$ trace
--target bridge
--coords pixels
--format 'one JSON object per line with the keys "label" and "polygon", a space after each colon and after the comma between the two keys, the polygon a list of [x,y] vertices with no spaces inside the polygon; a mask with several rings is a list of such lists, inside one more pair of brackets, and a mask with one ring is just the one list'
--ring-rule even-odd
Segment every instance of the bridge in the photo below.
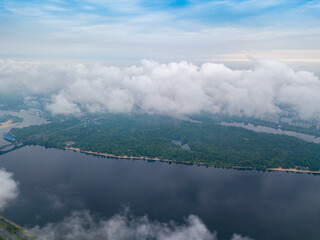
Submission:
{"label": "bridge", "polygon": [[2,150],[7,148],[11,146],[16,146],[16,147],[21,145],[23,143],[19,142],[14,142],[16,143],[10,143],[3,145],[0,146],[0,151],[2,151]]}
{"label": "bridge", "polygon": [[[11,142],[5,145],[0,146],[0,155],[7,153],[22,147],[26,145],[22,142],[24,142],[29,140],[38,138],[45,137],[57,132],[64,131],[81,126],[87,124],[85,123],[82,123],[72,126],[62,129],[55,129],[51,130],[35,135],[29,136],[28,138],[21,141]],[[11,146],[15,146],[14,147],[7,150],[4,150],[9,147]]]}
{"label": "bridge", "polygon": [[17,144],[15,143],[12,143],[8,144],[0,146],[0,151],[6,148]]}
{"label": "bridge", "polygon": [[9,149],[10,150],[0,150],[0,155],[2,155],[8,153],[12,151],[14,151],[25,146],[26,145],[21,144],[23,145],[19,145]]}

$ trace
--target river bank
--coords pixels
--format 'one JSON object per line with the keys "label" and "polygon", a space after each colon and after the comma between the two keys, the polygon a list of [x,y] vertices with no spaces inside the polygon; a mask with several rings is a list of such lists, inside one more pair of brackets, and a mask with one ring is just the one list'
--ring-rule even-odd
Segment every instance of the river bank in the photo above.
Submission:
{"label": "river bank", "polygon": [[[165,159],[147,157],[143,156],[139,157],[129,156],[123,155],[125,156],[119,156],[112,154],[95,152],[91,151],[81,150],[80,148],[66,147],[64,148],[67,150],[71,150],[75,151],[92,155],[108,157],[119,159],[143,160],[152,161],[156,161],[173,163],[177,163],[191,165],[197,165],[209,167],[219,167],[221,166],[212,165],[201,162],[193,163],[195,162],[187,161],[181,161]],[[293,168],[287,169],[279,167],[280,168],[269,168],[264,170],[268,171],[287,172],[301,173],[316,174],[320,174],[320,171],[305,170],[295,169]],[[223,168],[228,168],[242,170],[240,169],[247,170],[263,170],[249,167],[231,166],[233,167],[225,167]]]}
{"label": "river bank", "polygon": [[5,218],[0,216],[0,239],[20,240],[22,239],[25,240],[39,240],[41,239],[29,231],[20,226],[15,223],[12,222]]}
{"label": "river bank", "polygon": [[11,119],[10,121],[9,119],[8,121],[0,123],[0,129],[8,128],[16,125],[18,123],[12,123]]}
{"label": "river bank", "polygon": [[288,169],[282,168],[270,168],[266,170],[273,171],[289,172],[301,173],[305,173],[320,174],[320,171],[303,170],[292,168]]}

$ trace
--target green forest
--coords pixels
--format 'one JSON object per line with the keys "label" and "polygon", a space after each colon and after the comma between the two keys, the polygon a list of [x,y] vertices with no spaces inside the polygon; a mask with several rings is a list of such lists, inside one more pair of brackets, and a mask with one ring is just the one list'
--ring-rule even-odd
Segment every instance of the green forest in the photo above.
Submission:
{"label": "green forest", "polygon": [[[38,126],[32,126],[20,129],[12,129],[10,133],[18,140],[30,145],[37,145],[64,149],[67,142],[73,142],[72,147],[79,148],[83,150],[118,155],[155,157],[186,162],[201,163],[223,167],[239,167],[261,169],[274,168],[279,167],[316,170],[320,170],[320,145],[306,142],[289,136],[259,133],[236,127],[222,126],[211,120],[204,120],[200,122],[195,122],[155,115],[139,115],[111,114],[102,116],[93,116],[80,119],[72,118]],[[181,144],[188,144],[191,150],[185,150],[172,142],[181,140]]]}

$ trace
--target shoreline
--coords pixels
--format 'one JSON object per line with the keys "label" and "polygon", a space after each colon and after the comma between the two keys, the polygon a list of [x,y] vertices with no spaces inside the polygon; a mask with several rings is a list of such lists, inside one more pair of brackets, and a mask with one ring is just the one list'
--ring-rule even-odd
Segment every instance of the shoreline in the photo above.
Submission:
{"label": "shoreline", "polygon": [[221,167],[214,165],[207,164],[202,162],[194,163],[196,162],[186,161],[179,161],[175,160],[163,159],[147,157],[137,157],[129,156],[123,155],[125,156],[119,156],[112,154],[95,152],[91,151],[82,150],[79,148],[69,147],[65,147],[64,149],[92,155],[100,156],[109,157],[117,159],[141,160],[154,161],[164,162],[171,163],[177,163],[189,165],[194,165],[210,167],[221,168],[237,169],[242,170],[240,169],[247,170],[257,170],[275,172],[284,172],[301,173],[316,174],[320,174],[320,171],[304,170],[295,169],[293,168],[287,169],[279,167],[279,168],[258,169],[250,167],[242,167],[238,166],[226,167]]}
{"label": "shoreline", "polygon": [[0,129],[3,129],[14,126],[18,123],[12,123],[12,120],[8,120],[8,121],[0,123]]}
{"label": "shoreline", "polygon": [[23,239],[31,239],[43,240],[43,239],[38,237],[33,233],[29,230],[1,216],[0,217],[0,224],[1,222],[0,229],[1,237],[10,237],[10,239],[22,239],[21,237],[23,237]]}
{"label": "shoreline", "polygon": [[309,173],[316,174],[320,174],[320,171],[305,170],[301,170],[293,168],[286,169],[284,168],[278,167],[280,168],[270,168],[266,170],[272,171],[287,172],[303,173]]}

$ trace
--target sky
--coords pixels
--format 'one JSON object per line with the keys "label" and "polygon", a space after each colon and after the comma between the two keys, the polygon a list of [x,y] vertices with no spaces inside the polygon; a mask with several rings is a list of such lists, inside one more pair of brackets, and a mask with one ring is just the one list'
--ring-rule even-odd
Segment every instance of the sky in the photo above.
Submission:
{"label": "sky", "polygon": [[263,117],[281,113],[281,106],[290,106],[304,119],[320,119],[320,18],[320,0],[174,0],[69,0],[0,0],[0,94],[13,93],[24,98],[26,103],[33,103],[35,97],[42,97],[46,103],[46,109],[55,114],[78,114],[82,112],[97,112],[126,113],[138,110],[143,112],[182,117],[194,114],[209,113],[220,113],[240,116]]}
{"label": "sky", "polygon": [[143,59],[150,59],[162,62],[187,60],[192,62],[225,61],[248,61],[249,57],[295,62],[320,62],[320,0],[314,0],[203,0],[69,0],[0,0],[0,58],[29,59],[99,60],[115,62],[126,62],[135,63]]}

